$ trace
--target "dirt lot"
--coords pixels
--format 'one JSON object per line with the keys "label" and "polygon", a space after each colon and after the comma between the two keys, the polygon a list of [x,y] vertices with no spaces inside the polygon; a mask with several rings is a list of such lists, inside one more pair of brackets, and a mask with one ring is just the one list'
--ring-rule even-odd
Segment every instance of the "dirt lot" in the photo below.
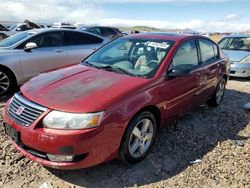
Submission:
{"label": "dirt lot", "polygon": [[[216,108],[211,108],[203,106],[181,119],[175,132],[172,128],[161,130],[158,136],[156,143],[148,157],[141,163],[131,166],[126,166],[115,160],[92,168],[72,171],[66,171],[47,169],[38,164],[23,157],[10,143],[7,137],[4,135],[2,126],[0,126],[0,187],[41,187],[79,187],[128,187],[132,186],[157,187],[250,187],[250,112],[243,111],[242,107],[245,103],[250,102],[250,81],[242,80],[230,80],[228,84],[223,104]],[[200,162],[193,164],[189,162],[200,158]]]}

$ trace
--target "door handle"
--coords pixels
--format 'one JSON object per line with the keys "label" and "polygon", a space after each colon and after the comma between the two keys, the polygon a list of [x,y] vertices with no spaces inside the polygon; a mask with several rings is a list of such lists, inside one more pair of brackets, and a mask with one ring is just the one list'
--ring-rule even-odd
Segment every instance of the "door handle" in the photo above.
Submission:
{"label": "door handle", "polygon": [[201,78],[201,74],[200,73],[196,73],[196,78],[199,79]]}
{"label": "door handle", "polygon": [[210,73],[210,71],[205,72],[206,77],[207,76],[211,76],[209,75],[214,72],[213,69]]}

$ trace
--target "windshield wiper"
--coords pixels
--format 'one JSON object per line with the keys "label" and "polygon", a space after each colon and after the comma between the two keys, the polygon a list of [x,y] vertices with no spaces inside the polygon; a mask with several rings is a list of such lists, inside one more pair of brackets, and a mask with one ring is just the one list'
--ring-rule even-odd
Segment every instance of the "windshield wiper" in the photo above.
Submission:
{"label": "windshield wiper", "polygon": [[139,76],[134,74],[133,74],[128,71],[126,71],[126,70],[121,68],[117,66],[107,65],[108,66],[104,66],[100,67],[102,68],[109,71],[109,70],[114,71],[118,71],[126,74],[130,76]]}
{"label": "windshield wiper", "polygon": [[139,75],[131,73],[128,71],[117,66],[109,65],[97,65],[93,63],[91,63],[88,61],[82,61],[81,64],[84,64],[88,66],[98,68],[96,69],[101,69],[109,71],[113,71],[120,72],[126,74],[130,76],[133,76],[142,77]]}
{"label": "windshield wiper", "polygon": [[96,65],[91,63],[88,61],[82,61],[81,64],[84,64],[88,66],[93,67],[100,69],[102,69],[102,67]]}

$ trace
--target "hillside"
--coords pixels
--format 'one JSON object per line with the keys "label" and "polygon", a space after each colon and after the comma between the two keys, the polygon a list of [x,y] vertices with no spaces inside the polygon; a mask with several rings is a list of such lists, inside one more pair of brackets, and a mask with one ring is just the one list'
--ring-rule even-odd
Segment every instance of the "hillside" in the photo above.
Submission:
{"label": "hillside", "polygon": [[153,32],[177,32],[192,33],[197,33],[197,32],[193,30],[188,28],[184,29],[180,29],[176,28],[176,29],[163,28],[163,29],[153,27],[143,26],[136,26],[132,27],[118,27],[120,30],[125,31],[129,31],[133,30],[138,31]]}
{"label": "hillside", "polygon": [[145,26],[136,26],[132,27],[119,27],[120,30],[125,31],[129,31],[133,30],[140,31],[145,31],[150,32],[155,31],[153,32],[160,31],[164,31],[162,30],[157,28]]}

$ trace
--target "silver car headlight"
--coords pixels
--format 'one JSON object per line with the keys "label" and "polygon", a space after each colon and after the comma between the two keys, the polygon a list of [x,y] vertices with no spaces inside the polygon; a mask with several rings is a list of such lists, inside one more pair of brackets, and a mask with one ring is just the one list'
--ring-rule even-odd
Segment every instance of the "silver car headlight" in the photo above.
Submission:
{"label": "silver car headlight", "polygon": [[248,55],[248,56],[241,60],[240,63],[250,63],[250,55]]}
{"label": "silver car headlight", "polygon": [[104,112],[92,113],[86,113],[82,114],[74,113],[70,113],[57,111],[53,110],[55,111],[52,111],[43,119],[43,123],[44,127],[55,129],[84,129],[91,128],[99,126]]}

